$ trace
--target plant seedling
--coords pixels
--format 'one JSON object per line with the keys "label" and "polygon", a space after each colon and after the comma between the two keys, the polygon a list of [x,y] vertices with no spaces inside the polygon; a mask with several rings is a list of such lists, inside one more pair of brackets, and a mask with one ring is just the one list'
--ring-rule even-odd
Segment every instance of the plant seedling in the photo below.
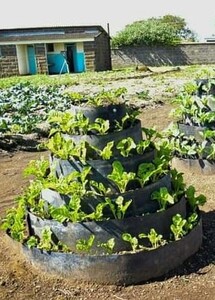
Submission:
{"label": "plant seedling", "polygon": [[171,195],[166,187],[162,187],[158,190],[160,191],[155,191],[152,193],[151,198],[153,200],[157,200],[159,204],[160,208],[161,211],[166,209],[167,205],[170,204],[174,204],[174,197]]}
{"label": "plant seedling", "polygon": [[130,244],[131,246],[132,251],[135,252],[137,249],[139,245],[138,240],[136,237],[132,237],[131,234],[127,233],[123,233],[122,235],[122,239]]}
{"label": "plant seedling", "polygon": [[105,251],[107,254],[112,254],[113,252],[113,251],[115,244],[115,240],[114,238],[110,238],[107,242],[103,243],[98,243],[97,245],[98,247],[102,247]]}
{"label": "plant seedling", "polygon": [[157,233],[154,228],[151,228],[150,232],[147,234],[141,233],[137,236],[141,239],[144,238],[148,238],[150,242],[153,249],[155,249],[162,245],[163,245],[167,242],[163,239],[163,236],[162,235]]}
{"label": "plant seedling", "polygon": [[76,249],[80,251],[89,253],[90,252],[92,247],[94,243],[95,237],[95,235],[90,235],[89,239],[80,239],[76,241]]}

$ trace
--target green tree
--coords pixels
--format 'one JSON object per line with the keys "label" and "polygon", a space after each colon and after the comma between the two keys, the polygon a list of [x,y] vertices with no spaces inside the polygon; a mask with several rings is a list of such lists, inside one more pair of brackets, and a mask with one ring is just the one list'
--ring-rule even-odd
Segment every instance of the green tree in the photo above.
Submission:
{"label": "green tree", "polygon": [[195,32],[188,28],[187,24],[184,18],[177,16],[170,15],[166,15],[161,18],[161,21],[171,26],[175,29],[177,34],[181,40],[190,41],[197,41],[197,37],[195,33]]}
{"label": "green tree", "polygon": [[124,29],[116,34],[112,39],[112,44],[114,47],[123,46],[129,46],[152,45],[175,45],[179,43],[183,40],[195,40],[195,34],[188,28],[186,23],[184,19],[180,17],[170,15],[166,15],[158,18],[150,18],[146,20],[139,21],[135,21],[134,23],[126,25]]}

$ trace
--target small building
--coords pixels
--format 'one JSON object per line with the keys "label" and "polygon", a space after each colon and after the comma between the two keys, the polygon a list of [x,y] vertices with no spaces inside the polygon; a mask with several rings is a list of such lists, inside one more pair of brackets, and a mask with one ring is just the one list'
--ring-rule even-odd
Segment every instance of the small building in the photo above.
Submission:
{"label": "small building", "polygon": [[93,26],[67,26],[26,28],[12,29],[0,29],[0,77],[4,77],[17,75],[50,74],[78,73],[88,71],[104,71],[112,69],[111,60],[110,37],[108,33],[101,26],[95,25]]}
{"label": "small building", "polygon": [[215,37],[213,34],[213,36],[206,38],[205,39],[206,42],[209,43],[215,43]]}

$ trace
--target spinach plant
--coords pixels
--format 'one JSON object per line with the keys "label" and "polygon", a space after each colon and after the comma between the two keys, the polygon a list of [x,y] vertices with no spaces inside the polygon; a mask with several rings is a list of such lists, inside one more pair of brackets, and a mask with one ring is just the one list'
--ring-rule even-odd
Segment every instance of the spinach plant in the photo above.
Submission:
{"label": "spinach plant", "polygon": [[90,132],[94,132],[92,133],[103,135],[107,134],[110,128],[110,124],[109,120],[105,120],[101,118],[97,118],[93,123],[89,125],[89,129],[87,130]]}
{"label": "spinach plant", "polygon": [[90,123],[89,119],[84,116],[83,113],[79,112],[76,114],[74,114],[68,111],[64,112],[51,111],[49,115],[48,120],[48,121],[51,125],[50,136],[54,135],[57,132],[59,132],[71,135],[75,135],[79,134],[83,135],[88,133],[89,129]]}
{"label": "spinach plant", "polygon": [[188,232],[192,230],[194,227],[195,226],[196,226],[199,220],[199,215],[195,212],[193,213],[188,217],[186,225],[186,229]]}
{"label": "spinach plant", "polygon": [[136,174],[133,172],[128,172],[124,171],[124,168],[120,161],[117,160],[112,163],[112,173],[107,175],[107,177],[115,183],[119,189],[120,192],[123,193],[126,191],[126,188],[129,182],[130,181],[134,179],[135,179]]}
{"label": "spinach plant", "polygon": [[127,90],[124,86],[116,89],[103,89],[99,91],[94,93],[90,93],[65,91],[64,94],[65,98],[69,100],[67,101],[73,104],[73,105],[80,106],[86,106],[93,107],[104,106],[112,104],[120,104],[122,101]]}
{"label": "spinach plant", "polygon": [[151,199],[154,200],[158,201],[160,208],[161,211],[165,210],[169,204],[171,204],[173,205],[175,201],[174,202],[174,197],[171,195],[166,187],[161,187],[158,191],[154,191],[151,196]]}
{"label": "spinach plant", "polygon": [[185,218],[184,220],[180,214],[175,214],[177,215],[173,216],[172,221],[172,225],[171,223],[170,228],[174,236],[174,239],[177,240],[178,240],[184,236],[187,232],[185,228],[185,225],[187,221],[186,220]]}
{"label": "spinach plant", "polygon": [[142,188],[150,181],[152,177],[155,173],[156,172],[155,165],[152,163],[141,163],[138,167],[137,175],[137,179],[138,179]]}
{"label": "spinach plant", "polygon": [[161,133],[160,133],[154,128],[152,128],[142,127],[142,130],[145,136],[145,139],[151,142],[152,143],[153,143],[158,139],[162,137]]}
{"label": "spinach plant", "polygon": [[113,200],[107,197],[105,199],[106,204],[108,205],[115,219],[123,219],[125,216],[126,212],[128,208],[132,202],[132,200],[127,200],[124,204],[124,198],[122,196],[118,196],[117,199]]}
{"label": "spinach plant", "polygon": [[172,219],[172,223],[170,227],[171,230],[173,234],[175,240],[179,240],[181,238],[185,235],[189,233],[194,227],[198,223],[199,217],[198,213],[194,212],[186,219],[183,219],[181,215],[180,214],[176,214]]}
{"label": "spinach plant", "polygon": [[147,238],[151,244],[153,250],[154,249],[155,249],[159,247],[159,246],[163,246],[166,242],[163,238],[163,236],[162,235],[157,233],[154,228],[151,228],[149,233],[148,234],[142,233],[141,232],[138,236],[140,239]]}
{"label": "spinach plant", "polygon": [[52,237],[53,235],[53,234],[49,226],[47,226],[43,228],[41,232],[41,238],[38,237],[33,235],[28,237],[26,241],[27,246],[30,248],[34,248],[36,247],[42,250],[51,251],[69,252],[71,251],[68,246],[64,243],[60,241],[59,240],[56,244]]}
{"label": "spinach plant", "polygon": [[[113,155],[113,150],[112,150],[114,145],[114,141],[111,141],[106,144],[106,145],[102,150],[95,146],[91,145],[88,144],[88,147],[93,150],[95,151],[95,152],[98,156],[98,157],[103,159],[104,160],[109,160]],[[91,158],[90,156],[89,159]]]}
{"label": "spinach plant", "polygon": [[86,219],[98,221],[100,221],[104,219],[104,215],[103,213],[104,209],[107,205],[107,203],[103,202],[99,203],[98,203],[95,208],[93,212],[89,214],[86,215]]}
{"label": "spinach plant", "polygon": [[114,250],[115,242],[115,238],[109,238],[111,239],[107,240],[107,242],[100,243],[100,241],[97,245],[97,247],[100,247],[104,249],[105,253],[110,254],[112,254]]}
{"label": "spinach plant", "polygon": [[1,229],[6,230],[15,241],[21,242],[24,240],[26,232],[25,231],[25,202],[23,198],[19,197],[17,198],[18,202],[18,206],[9,209],[6,214],[6,217],[2,220]]}
{"label": "spinach plant", "polygon": [[78,145],[71,139],[65,139],[61,133],[57,132],[45,142],[41,145],[44,148],[50,150],[51,153],[57,157],[65,160],[74,159],[78,160],[84,164],[86,163],[87,153],[87,146],[85,141],[81,141]]}
{"label": "spinach plant", "polygon": [[89,239],[80,239],[76,241],[76,248],[78,251],[85,252],[89,253],[91,250],[93,246],[95,239],[95,235],[91,234],[93,235],[90,235]]}
{"label": "spinach plant", "polygon": [[136,145],[136,152],[141,155],[142,154],[148,150],[149,149],[155,149],[155,147],[154,143],[153,143],[149,140],[143,140],[139,141]]}
{"label": "spinach plant", "polygon": [[134,141],[131,137],[127,137],[129,138],[122,139],[117,145],[116,147],[119,151],[120,149],[120,154],[124,157],[128,157],[132,150],[136,148],[136,145]]}
{"label": "spinach plant", "polygon": [[36,177],[37,179],[41,179],[45,178],[48,174],[50,169],[49,166],[49,161],[43,157],[42,156],[40,160],[31,160],[28,164],[26,168],[24,170],[24,175],[27,176],[32,175]]}
{"label": "spinach plant", "polygon": [[185,194],[185,191],[186,185],[183,178],[183,174],[182,172],[178,172],[175,168],[170,170],[171,177],[171,181],[173,189],[173,196],[175,200],[175,201],[180,197]]}
{"label": "spinach plant", "polygon": [[41,238],[37,247],[40,249],[46,250],[47,251],[51,251],[54,245],[52,238],[52,234],[53,234],[50,228],[51,227],[45,226],[42,230]]}
{"label": "spinach plant", "polygon": [[198,208],[198,206],[201,206],[205,204],[206,202],[206,196],[202,194],[195,196],[196,192],[196,191],[195,187],[191,185],[191,186],[188,187],[185,192],[187,199],[188,202],[193,212],[195,212]]}
{"label": "spinach plant", "polygon": [[84,213],[81,209],[81,198],[77,195],[73,195],[68,205],[69,206],[63,205],[62,205],[59,207],[55,207],[51,205],[49,205],[49,213],[52,219],[54,219],[62,223],[65,222],[71,221],[72,222],[80,222],[86,219],[86,213]]}
{"label": "spinach plant", "polygon": [[137,248],[138,250],[139,243],[137,238],[136,237],[132,237],[132,235],[128,233],[123,233],[122,235],[122,239],[130,244],[131,248],[133,252],[136,252]]}
{"label": "spinach plant", "polygon": [[153,162],[145,163],[141,163],[138,167],[137,175],[136,179],[140,182],[141,187],[143,187],[149,182],[154,182],[164,174],[168,172],[168,165],[166,161],[165,156],[164,158],[156,156]]}

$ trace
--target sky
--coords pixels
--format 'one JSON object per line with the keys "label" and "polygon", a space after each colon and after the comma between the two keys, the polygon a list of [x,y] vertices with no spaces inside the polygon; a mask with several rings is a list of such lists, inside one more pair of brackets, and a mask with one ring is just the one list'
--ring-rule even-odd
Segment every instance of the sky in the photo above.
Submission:
{"label": "sky", "polygon": [[109,23],[110,35],[113,36],[118,32],[124,29],[127,24],[131,24],[135,21],[147,19],[151,17],[158,17],[170,14],[184,18],[187,23],[188,27],[196,33],[200,41],[204,41],[204,38],[209,37],[215,33],[215,0],[206,0],[202,1],[192,0],[115,0],[77,0],[79,1],[65,0],[2,0],[1,8],[0,29],[12,28],[56,26],[93,25],[101,25],[107,31]]}

